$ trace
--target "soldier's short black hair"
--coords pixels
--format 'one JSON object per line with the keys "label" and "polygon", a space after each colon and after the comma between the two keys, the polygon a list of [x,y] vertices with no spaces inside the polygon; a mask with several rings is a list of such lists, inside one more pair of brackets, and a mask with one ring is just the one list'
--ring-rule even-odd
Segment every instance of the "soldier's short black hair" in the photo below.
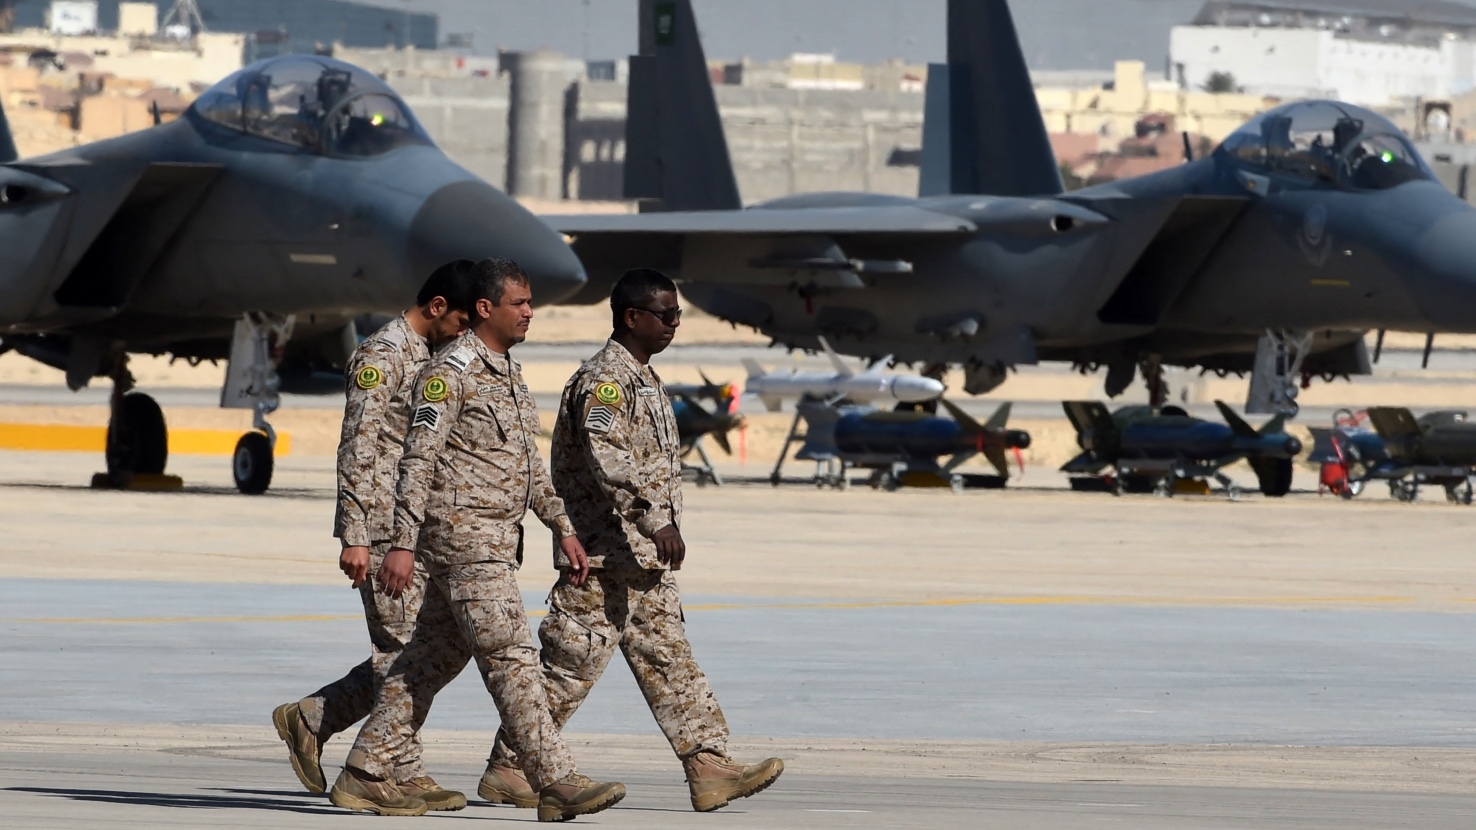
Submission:
{"label": "soldier's short black hair", "polygon": [[476,262],[473,272],[473,288],[471,298],[472,303],[480,299],[487,299],[495,306],[499,306],[509,282],[526,286],[530,284],[528,274],[514,260],[498,257],[491,257]]}
{"label": "soldier's short black hair", "polygon": [[472,274],[476,264],[473,260],[459,259],[444,264],[433,271],[421,288],[416,299],[416,305],[423,307],[428,305],[436,297],[444,298],[449,309],[470,313],[474,304]]}
{"label": "soldier's short black hair", "polygon": [[647,308],[659,293],[677,290],[674,282],[660,271],[650,268],[636,268],[625,271],[613,288],[610,299],[614,329],[619,331],[624,329],[623,319],[626,310],[634,308]]}

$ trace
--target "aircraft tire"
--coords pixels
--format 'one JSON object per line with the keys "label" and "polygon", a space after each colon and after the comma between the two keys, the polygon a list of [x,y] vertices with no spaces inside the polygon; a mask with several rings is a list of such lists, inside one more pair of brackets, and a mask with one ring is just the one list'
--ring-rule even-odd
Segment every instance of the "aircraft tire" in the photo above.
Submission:
{"label": "aircraft tire", "polygon": [[1293,459],[1275,459],[1262,462],[1265,466],[1263,470],[1258,470],[1259,475],[1260,491],[1264,496],[1278,498],[1286,496],[1291,489],[1294,472]]}
{"label": "aircraft tire", "polygon": [[161,409],[153,398],[143,393],[130,393],[122,397],[117,410],[110,419],[105,441],[105,455],[108,475],[113,481],[121,483],[134,474],[158,475],[163,473],[167,462],[168,450],[167,426]]}
{"label": "aircraft tire", "polygon": [[273,449],[267,436],[260,432],[251,432],[243,435],[237,443],[232,460],[232,467],[235,484],[241,493],[249,495],[258,495],[264,493],[269,487],[272,478],[274,467]]}

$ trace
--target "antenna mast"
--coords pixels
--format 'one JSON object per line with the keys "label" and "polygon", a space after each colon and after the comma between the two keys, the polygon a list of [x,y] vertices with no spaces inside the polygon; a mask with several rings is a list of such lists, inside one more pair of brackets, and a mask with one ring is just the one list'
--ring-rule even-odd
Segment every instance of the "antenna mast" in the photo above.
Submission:
{"label": "antenna mast", "polygon": [[172,23],[189,27],[192,33],[199,34],[207,30],[196,0],[176,0],[163,19],[161,29],[167,30]]}

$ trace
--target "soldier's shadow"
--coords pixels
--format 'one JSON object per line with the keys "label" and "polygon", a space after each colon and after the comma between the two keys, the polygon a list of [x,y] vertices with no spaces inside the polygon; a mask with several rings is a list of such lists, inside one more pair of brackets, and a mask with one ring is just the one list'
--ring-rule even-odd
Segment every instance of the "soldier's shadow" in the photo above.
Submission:
{"label": "soldier's shadow", "polygon": [[327,803],[326,797],[286,791],[252,790],[217,790],[221,795],[203,793],[181,794],[75,788],[31,787],[7,787],[5,791],[29,793],[86,802],[191,809],[240,809],[281,811],[317,815],[345,815],[344,811]]}

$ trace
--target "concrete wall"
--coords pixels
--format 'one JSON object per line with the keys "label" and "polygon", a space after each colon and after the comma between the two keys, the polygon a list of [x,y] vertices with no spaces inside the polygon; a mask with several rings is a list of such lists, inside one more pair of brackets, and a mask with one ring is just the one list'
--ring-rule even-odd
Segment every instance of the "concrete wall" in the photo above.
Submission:
{"label": "concrete wall", "polygon": [[1472,48],[1470,41],[1447,40],[1436,46],[1341,37],[1333,32],[1309,29],[1235,28],[1208,26],[1179,26],[1171,31],[1170,60],[1175,72],[1190,89],[1200,89],[1213,72],[1229,72],[1247,92],[1289,98],[1327,97],[1377,107],[1405,97],[1447,98],[1473,87]]}
{"label": "concrete wall", "polygon": [[[718,86],[716,95],[742,198],[748,204],[795,193],[840,190],[916,195],[918,168],[899,164],[904,156],[920,147],[924,97],[918,93],[760,88]],[[571,116],[567,127],[566,190],[573,199],[621,199],[626,86],[618,83],[579,81],[571,96]]]}
{"label": "concrete wall", "polygon": [[401,95],[433,139],[451,158],[474,174],[501,189],[505,189],[508,153],[509,82],[507,76],[493,76],[459,78],[407,77],[391,78],[390,83]]}

